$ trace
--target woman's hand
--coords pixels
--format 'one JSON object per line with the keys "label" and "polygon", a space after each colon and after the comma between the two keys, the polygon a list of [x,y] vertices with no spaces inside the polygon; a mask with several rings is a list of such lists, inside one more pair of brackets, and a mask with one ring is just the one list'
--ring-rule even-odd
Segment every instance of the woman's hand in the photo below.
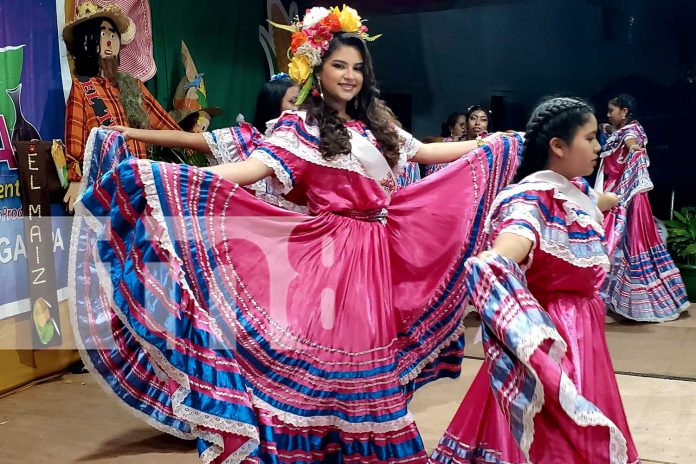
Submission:
{"label": "woman's hand", "polygon": [[612,192],[605,192],[600,194],[599,193],[597,204],[598,209],[602,212],[608,211],[615,206],[618,205],[621,199],[619,196]]}
{"label": "woman's hand", "polygon": [[499,254],[492,250],[487,250],[482,252],[477,255],[477,258],[481,260],[486,261],[489,259],[493,258]]}
{"label": "woman's hand", "polygon": [[126,140],[129,140],[131,137],[130,133],[134,129],[129,127],[120,125],[114,125],[112,126],[102,126],[103,129],[106,129],[116,131],[121,133]]}

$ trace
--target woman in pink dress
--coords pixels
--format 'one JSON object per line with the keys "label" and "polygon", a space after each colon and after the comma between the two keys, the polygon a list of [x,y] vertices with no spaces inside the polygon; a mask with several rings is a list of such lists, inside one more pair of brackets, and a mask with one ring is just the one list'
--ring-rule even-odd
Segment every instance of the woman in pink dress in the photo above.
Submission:
{"label": "woman in pink dress", "polygon": [[487,224],[493,249],[467,261],[465,275],[470,300],[481,316],[485,361],[433,456],[434,462],[451,463],[541,464],[636,463],[638,456],[629,431],[605,339],[604,305],[598,294],[609,262],[605,247],[601,210],[607,210],[619,201],[615,194],[598,195],[577,177],[591,174],[598,159],[597,122],[589,104],[574,98],[554,98],[541,103],[533,113],[527,127],[522,163],[518,173],[519,183],[506,188],[496,198]]}
{"label": "woman in pink dress", "polygon": [[638,321],[661,322],[675,319],[690,305],[681,276],[671,257],[655,223],[647,194],[653,187],[648,171],[649,161],[646,149],[648,139],[643,128],[635,118],[636,104],[632,96],[622,94],[609,101],[607,116],[613,131],[605,143],[600,154],[601,162],[595,186],[598,191],[614,192],[621,197],[621,203],[606,216],[604,223],[608,238],[611,261],[611,269],[603,289],[608,308],[626,318]]}
{"label": "woman in pink dress", "polygon": [[[292,69],[309,82],[302,111],[283,113],[266,139],[243,161],[201,169],[129,158],[108,172],[80,197],[71,258],[73,322],[85,362],[106,387],[157,429],[196,440],[204,462],[342,462],[419,463],[429,459],[407,404],[414,389],[425,381],[458,374],[463,330],[463,262],[484,245],[482,222],[496,194],[514,175],[520,143],[516,136],[493,136],[480,148],[475,141],[424,145],[394,125],[378,95],[364,29],[354,9],[312,8],[294,32]],[[124,138],[114,132],[94,131],[92,141],[94,154],[121,153],[127,136],[162,145],[202,146],[195,134],[172,132],[159,134],[122,128]],[[239,187],[273,175],[287,198],[308,208],[310,215],[283,210],[263,202]],[[434,182],[426,180],[397,190],[395,178],[407,161],[446,162],[462,157]]]}

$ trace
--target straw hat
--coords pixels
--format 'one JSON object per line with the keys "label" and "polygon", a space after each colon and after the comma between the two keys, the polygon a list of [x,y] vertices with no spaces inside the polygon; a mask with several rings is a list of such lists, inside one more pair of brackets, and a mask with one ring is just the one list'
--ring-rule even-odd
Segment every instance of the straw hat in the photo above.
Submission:
{"label": "straw hat", "polygon": [[85,1],[78,6],[76,15],[74,19],[66,24],[63,29],[63,39],[70,50],[71,46],[72,48],[74,27],[86,21],[96,18],[108,18],[113,21],[121,37],[121,43],[125,45],[131,42],[135,36],[135,25],[127,16],[118,5],[112,4],[105,6],[98,5],[90,1]]}

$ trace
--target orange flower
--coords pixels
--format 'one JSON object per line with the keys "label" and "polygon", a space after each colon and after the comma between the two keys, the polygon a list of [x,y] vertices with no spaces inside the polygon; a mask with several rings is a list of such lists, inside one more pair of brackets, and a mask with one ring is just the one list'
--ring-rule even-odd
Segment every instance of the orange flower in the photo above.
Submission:
{"label": "orange flower", "polygon": [[291,43],[291,50],[293,54],[296,52],[299,47],[307,41],[307,36],[304,32],[300,31],[298,31],[292,34]]}
{"label": "orange flower", "polygon": [[325,17],[321,22],[322,25],[328,28],[330,32],[334,33],[335,32],[341,31],[341,25],[339,17],[336,13],[332,12]]}

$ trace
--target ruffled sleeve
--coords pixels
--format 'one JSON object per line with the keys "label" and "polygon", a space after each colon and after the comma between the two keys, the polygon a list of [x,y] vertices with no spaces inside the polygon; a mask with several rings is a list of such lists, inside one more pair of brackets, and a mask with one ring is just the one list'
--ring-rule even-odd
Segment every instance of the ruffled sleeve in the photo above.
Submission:
{"label": "ruffled sleeve", "polygon": [[565,195],[557,190],[550,184],[538,183],[523,183],[508,187],[496,198],[486,224],[492,243],[501,233],[512,233],[528,239],[533,242],[532,250],[525,265],[530,266],[533,259],[534,250],[541,250],[578,267],[589,267],[597,265],[607,268],[609,264],[603,228]]}
{"label": "ruffled sleeve", "polygon": [[539,243],[544,222],[541,218],[540,208],[542,192],[521,190],[517,185],[503,191],[495,201],[486,225],[492,242],[502,233],[512,233],[530,240],[533,244],[533,249]]}
{"label": "ruffled sleeve", "polygon": [[211,165],[242,161],[248,158],[254,149],[263,142],[262,134],[253,126],[248,123],[243,122],[238,125],[227,128],[214,130],[210,132],[204,132],[203,135],[212,153],[206,157]]}
{"label": "ruffled sleeve", "polygon": [[402,174],[408,162],[415,156],[423,144],[411,134],[397,126],[393,126],[397,133],[399,140],[399,148],[400,154],[398,163],[393,170],[395,175],[398,176]]}
{"label": "ruffled sleeve", "polygon": [[302,157],[303,152],[318,150],[319,142],[318,134],[314,133],[305,123],[302,115],[298,112],[286,112],[278,120],[266,140],[251,153],[250,157],[259,160],[274,171],[275,176],[282,186],[282,193],[286,194],[292,190],[296,184],[300,181],[308,163]]}
{"label": "ruffled sleeve", "polygon": [[400,149],[400,153],[405,157],[407,161],[410,161],[416,154],[420,149],[423,144],[411,134],[400,128],[396,126],[396,130],[399,137]]}

